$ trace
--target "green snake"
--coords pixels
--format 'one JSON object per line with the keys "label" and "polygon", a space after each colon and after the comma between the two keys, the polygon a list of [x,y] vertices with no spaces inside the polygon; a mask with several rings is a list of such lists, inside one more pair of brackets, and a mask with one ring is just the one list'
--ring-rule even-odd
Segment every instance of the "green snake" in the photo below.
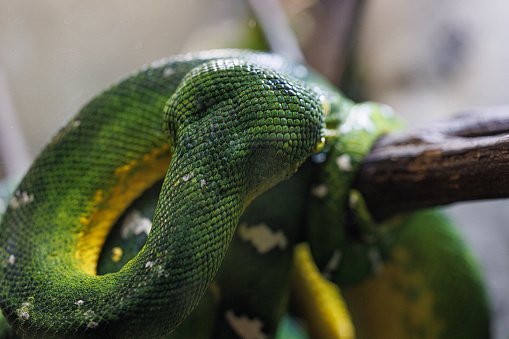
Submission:
{"label": "green snake", "polygon": [[[434,211],[417,212],[392,219],[380,226],[371,219],[360,194],[351,188],[359,165],[378,137],[400,125],[386,106],[368,103],[355,104],[305,66],[272,54],[235,50],[220,50],[176,56],[153,63],[134,73],[93,99],[46,146],[13,194],[0,225],[0,308],[17,336],[39,338],[117,337],[126,338],[195,337],[198,329],[202,338],[266,338],[275,336],[289,307],[293,254],[297,244],[307,242],[314,261],[325,277],[341,287],[359,337],[478,338],[489,337],[489,313],[482,279],[476,263],[446,218]],[[133,200],[155,188],[149,236],[138,246],[142,248],[109,272],[100,259],[109,243],[108,237],[134,208]],[[297,283],[296,294],[307,294]],[[327,326],[315,321],[318,332]]]}

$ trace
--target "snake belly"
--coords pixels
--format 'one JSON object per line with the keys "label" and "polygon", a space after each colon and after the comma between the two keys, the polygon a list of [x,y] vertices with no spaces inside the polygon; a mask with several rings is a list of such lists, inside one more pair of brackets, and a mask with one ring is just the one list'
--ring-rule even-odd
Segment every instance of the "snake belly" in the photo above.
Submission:
{"label": "snake belly", "polygon": [[[5,316],[18,334],[29,337],[127,336],[156,338],[166,335],[186,317],[196,305],[217,272],[244,207],[259,194],[292,174],[319,147],[324,122],[323,103],[327,94],[318,85],[299,80],[292,75],[297,66],[277,56],[237,51],[220,51],[187,55],[154,63],[109,89],[86,105],[51,142],[36,160],[12,197],[1,224],[0,247],[0,305]],[[117,273],[96,276],[95,267],[102,244],[113,223],[134,198],[166,174],[151,233],[143,250]],[[171,273],[161,275],[160,269]]]}

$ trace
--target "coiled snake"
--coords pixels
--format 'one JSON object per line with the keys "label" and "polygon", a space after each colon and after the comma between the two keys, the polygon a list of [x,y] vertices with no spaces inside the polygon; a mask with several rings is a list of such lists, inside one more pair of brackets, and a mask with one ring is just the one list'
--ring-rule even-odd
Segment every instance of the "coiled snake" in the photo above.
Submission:
{"label": "coiled snake", "polygon": [[[209,336],[255,338],[272,337],[287,307],[293,249],[297,243],[307,241],[316,264],[325,276],[342,286],[359,335],[384,337],[484,337],[489,326],[482,280],[465,246],[444,217],[429,211],[399,217],[380,227],[375,227],[358,194],[350,190],[356,169],[377,138],[398,124],[386,106],[367,103],[355,105],[304,66],[275,55],[235,50],[220,50],[173,57],[145,67],[91,100],[54,138],[41,153],[13,195],[0,226],[0,307],[17,334],[24,337],[82,337],[157,338],[169,335],[212,290],[211,307],[200,314],[211,323]],[[100,252],[113,226],[133,201],[164,177],[149,236],[143,248],[117,272],[96,275]],[[252,325],[251,332],[239,324],[239,318]],[[245,261],[249,257],[266,256],[262,261]]]}

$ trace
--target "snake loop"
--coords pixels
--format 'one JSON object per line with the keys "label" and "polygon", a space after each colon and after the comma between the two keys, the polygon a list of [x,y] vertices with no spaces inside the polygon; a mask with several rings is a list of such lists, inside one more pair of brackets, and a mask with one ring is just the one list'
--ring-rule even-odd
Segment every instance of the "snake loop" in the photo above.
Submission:
{"label": "snake loop", "polygon": [[[257,195],[278,182],[292,175],[317,146],[323,125],[322,106],[318,95],[298,80],[290,82],[286,76],[243,61],[228,59],[208,61],[190,71],[181,81],[165,108],[165,127],[173,154],[157,207],[152,229],[146,244],[139,254],[118,272],[101,276],[92,275],[80,269],[79,255],[68,255],[76,251],[76,241],[85,233],[94,235],[93,214],[98,210],[111,209],[110,219],[114,219],[130,201],[123,202],[121,209],[112,202],[116,199],[111,193],[118,187],[130,187],[133,183],[128,179],[146,168],[147,154],[154,149],[164,149],[160,131],[147,136],[150,130],[136,131],[139,125],[163,119],[160,110],[157,116],[133,117],[127,114],[131,108],[124,103],[107,114],[115,116],[112,125],[124,124],[119,134],[105,132],[104,114],[116,101],[102,96],[87,106],[76,119],[40,156],[19,188],[37,201],[46,200],[38,205],[30,202],[23,206],[11,206],[3,220],[1,241],[3,257],[14,258],[2,266],[0,303],[9,320],[19,332],[32,336],[42,335],[46,337],[68,335],[146,336],[147,321],[151,323],[151,338],[166,335],[182,321],[198,302],[217,271],[245,205]],[[48,207],[54,210],[55,217],[45,218],[46,225],[38,240],[29,236],[31,223],[43,220]],[[64,196],[90,196],[89,200],[68,205],[61,202]],[[131,147],[126,151],[132,159],[121,159],[113,154],[115,147]],[[132,85],[132,81],[126,80],[108,94],[116,95]],[[69,183],[61,182],[56,175],[71,170],[75,173]],[[133,90],[150,99],[155,96],[142,86]],[[79,173],[93,163],[94,178]],[[139,146],[143,143],[150,144],[150,150]],[[162,146],[153,147],[154,139]],[[172,274],[160,274],[161,270]],[[49,239],[63,239],[57,242]]]}
{"label": "snake loop", "polygon": [[[447,220],[435,212],[417,212],[375,226],[360,195],[351,190],[360,163],[378,137],[398,125],[384,105],[353,103],[306,68],[276,55],[233,50],[220,50],[173,57],[146,66],[93,99],[60,131],[38,157],[11,198],[0,225],[0,308],[17,336],[31,338],[156,338],[171,337],[266,338],[274,335],[289,306],[291,276],[320,277],[318,270],[342,289],[358,334],[365,337],[410,338],[488,337],[489,316],[483,282],[466,246]],[[160,191],[152,223],[148,219],[134,229],[149,234],[145,244],[113,270],[101,271],[99,256],[110,245],[105,238],[132,215],[140,215],[132,201]],[[312,300],[315,309],[307,308],[316,320],[309,328],[327,338],[341,332],[337,319],[325,299],[338,294],[335,288],[322,290],[307,283],[299,285],[302,301]],[[295,274],[291,275],[294,248],[308,248],[301,243],[306,241],[317,267],[294,261]],[[123,250],[116,246],[112,260],[119,263]],[[348,226],[354,226],[359,236],[352,236]],[[207,323],[198,330],[196,322]],[[6,321],[0,318],[0,331]],[[151,201],[151,216],[156,203]]]}

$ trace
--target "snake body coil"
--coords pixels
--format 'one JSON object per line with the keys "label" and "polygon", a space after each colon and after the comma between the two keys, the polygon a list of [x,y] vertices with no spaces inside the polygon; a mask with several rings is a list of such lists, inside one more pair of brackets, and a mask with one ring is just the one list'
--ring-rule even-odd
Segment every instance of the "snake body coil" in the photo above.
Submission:
{"label": "snake body coil", "polygon": [[[298,167],[317,147],[323,123],[320,95],[300,82],[289,82],[287,77],[277,72],[280,58],[260,55],[257,64],[249,63],[249,58],[234,54],[230,57],[194,56],[187,61],[171,61],[147,69],[113,87],[87,105],[52,142],[38,158],[14,195],[2,223],[0,244],[3,261],[1,279],[0,304],[10,322],[22,332],[33,335],[59,335],[67,333],[95,333],[144,335],[145,322],[158,323],[151,336],[164,335],[181,322],[197,303],[219,267],[244,206],[258,194],[294,173]],[[172,157],[152,229],[145,248],[118,273],[102,276],[93,275],[100,243],[108,231],[107,220],[114,220],[135,197],[161,176],[160,163],[168,163]],[[172,273],[168,276],[158,274],[154,264]]]}
{"label": "snake body coil", "polygon": [[[0,307],[17,334],[26,337],[120,337],[167,337],[195,308],[218,272],[243,212],[252,216],[261,210],[270,210],[272,203],[258,204],[251,213],[248,206],[256,197],[294,174],[304,162],[311,161],[298,189],[293,183],[279,189],[290,197],[295,193],[301,203],[307,199],[302,192],[312,188],[313,196],[309,201],[308,227],[302,232],[303,220],[292,221],[292,241],[309,240],[312,252],[323,273],[338,283],[355,285],[375,272],[372,262],[350,260],[351,256],[369,257],[369,250],[350,241],[344,227],[344,208],[352,203],[351,185],[357,166],[378,136],[391,128],[393,122],[379,107],[373,108],[368,104],[356,106],[302,66],[276,55],[231,50],[190,54],[159,61],[130,76],[92,100],[51,142],[36,160],[12,197],[0,227]],[[164,180],[147,242],[139,253],[117,272],[97,276],[97,262],[106,237],[116,221],[135,199],[164,176]],[[330,261],[338,256],[338,247],[345,248],[346,264]],[[251,241],[248,224],[240,224],[241,235]],[[318,167],[322,171],[311,179],[309,173]],[[381,259],[391,258],[388,247]],[[321,186],[320,180],[331,183],[329,187]],[[355,293],[364,296],[362,286]],[[227,312],[227,319],[236,316]],[[265,250],[257,244],[259,253]]]}

